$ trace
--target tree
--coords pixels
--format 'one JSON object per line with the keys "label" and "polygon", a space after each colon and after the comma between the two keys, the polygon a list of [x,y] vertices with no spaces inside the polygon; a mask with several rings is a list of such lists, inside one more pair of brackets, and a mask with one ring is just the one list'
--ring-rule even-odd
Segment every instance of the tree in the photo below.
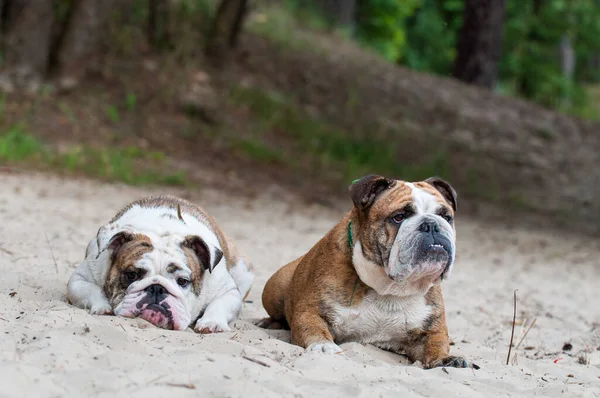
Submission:
{"label": "tree", "polygon": [[504,0],[465,0],[463,16],[463,24],[459,34],[457,49],[457,55],[454,65],[452,75],[456,78],[467,83],[492,89],[496,83],[498,71],[498,64],[501,54],[503,23]]}
{"label": "tree", "polygon": [[224,63],[228,55],[230,50],[236,46],[243,23],[248,10],[248,0],[222,0],[219,6],[208,37],[206,51],[206,55],[214,62],[219,65]]}
{"label": "tree", "polygon": [[1,74],[1,82],[5,89],[23,88],[35,92],[47,76],[52,66],[58,77],[59,85],[72,88],[82,78],[96,53],[108,15],[115,0],[74,0],[67,4],[66,21],[62,21],[57,18],[55,6],[57,2],[50,0],[3,0],[1,4],[2,18],[2,44],[4,56]]}
{"label": "tree", "polygon": [[88,66],[92,64],[105,27],[106,22],[115,0],[73,0],[66,25],[57,47],[56,58],[59,85],[64,89],[69,89],[77,85],[86,73]]}
{"label": "tree", "polygon": [[15,86],[26,88],[33,91],[37,90],[46,73],[50,55],[51,31],[54,17],[52,0],[4,0],[2,10],[6,14],[2,15],[3,25],[3,45],[4,58],[2,74],[2,83],[5,89],[12,90]]}

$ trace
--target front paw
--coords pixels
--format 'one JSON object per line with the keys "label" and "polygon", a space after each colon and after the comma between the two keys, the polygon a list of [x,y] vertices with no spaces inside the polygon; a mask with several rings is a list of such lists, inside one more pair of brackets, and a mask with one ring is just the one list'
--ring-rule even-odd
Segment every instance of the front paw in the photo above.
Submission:
{"label": "front paw", "polygon": [[310,345],[306,349],[307,352],[316,352],[328,354],[342,354],[343,350],[336,344],[330,341],[323,341],[321,342],[317,342]]}
{"label": "front paw", "polygon": [[97,305],[93,305],[90,309],[90,314],[95,315],[113,315],[113,311],[111,306],[108,304],[99,304]]}
{"label": "front paw", "polygon": [[430,369],[438,367],[446,367],[465,368],[470,367],[476,369],[476,370],[480,368],[477,364],[468,362],[464,358],[456,356],[449,356],[433,362],[424,366],[425,369]]}
{"label": "front paw", "polygon": [[212,320],[201,318],[195,323],[194,331],[201,334],[209,334],[216,333],[227,332],[231,331],[226,321],[220,321]]}

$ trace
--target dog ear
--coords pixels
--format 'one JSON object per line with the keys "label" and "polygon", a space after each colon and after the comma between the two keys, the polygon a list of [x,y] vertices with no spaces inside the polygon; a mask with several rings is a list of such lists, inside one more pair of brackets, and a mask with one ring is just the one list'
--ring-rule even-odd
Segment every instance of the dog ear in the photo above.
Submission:
{"label": "dog ear", "polygon": [[124,244],[133,240],[134,236],[131,232],[121,231],[113,236],[109,241],[107,246],[107,250],[111,251],[111,258],[114,260],[117,256],[120,250]]}
{"label": "dog ear", "polygon": [[372,205],[379,194],[394,185],[396,181],[377,175],[368,175],[353,182],[349,188],[350,196],[356,208],[360,210],[366,209]]}
{"label": "dog ear", "polygon": [[181,244],[182,246],[190,249],[194,252],[202,266],[211,273],[221,260],[223,256],[223,252],[217,247],[208,244],[197,235],[190,235],[185,238]]}
{"label": "dog ear", "polygon": [[431,177],[424,181],[433,186],[444,198],[452,207],[455,212],[457,209],[457,194],[453,187],[447,182],[440,178],[436,177]]}

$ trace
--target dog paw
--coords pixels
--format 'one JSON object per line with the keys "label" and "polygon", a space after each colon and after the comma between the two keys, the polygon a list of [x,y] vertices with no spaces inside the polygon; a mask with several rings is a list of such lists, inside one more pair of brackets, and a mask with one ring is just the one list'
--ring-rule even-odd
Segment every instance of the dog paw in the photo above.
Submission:
{"label": "dog paw", "polygon": [[90,308],[90,314],[95,315],[112,315],[113,313],[112,307],[108,304],[98,304],[100,305],[95,305]]}
{"label": "dog paw", "polygon": [[456,356],[449,356],[433,362],[425,366],[426,369],[430,369],[438,367],[446,367],[465,368],[470,367],[476,370],[480,368],[477,364],[468,362],[464,358]]}
{"label": "dog paw", "polygon": [[200,319],[195,323],[194,331],[201,334],[208,334],[226,332],[232,331],[231,330],[228,325],[225,321],[216,321],[210,320]]}
{"label": "dog paw", "polygon": [[328,354],[343,354],[343,350],[336,344],[332,342],[328,341],[324,341],[322,342],[318,342],[312,344],[307,347],[306,351],[311,352],[316,352]]}
{"label": "dog paw", "polygon": [[266,329],[270,329],[274,330],[275,329],[279,330],[284,329],[289,330],[289,326],[285,320],[275,320],[272,318],[268,317],[258,320],[255,324],[255,325],[261,328]]}

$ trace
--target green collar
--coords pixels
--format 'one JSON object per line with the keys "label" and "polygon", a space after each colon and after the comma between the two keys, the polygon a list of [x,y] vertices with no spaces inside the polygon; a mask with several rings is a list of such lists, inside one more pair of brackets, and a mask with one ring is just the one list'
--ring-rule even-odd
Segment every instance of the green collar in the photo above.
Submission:
{"label": "green collar", "polygon": [[352,221],[351,219],[348,223],[347,232],[347,236],[348,246],[351,248],[353,248],[353,244],[352,227]]}
{"label": "green collar", "polygon": [[[352,249],[353,247],[352,225],[352,220],[349,220],[347,230],[347,240],[349,248]],[[359,278],[357,274],[357,276],[349,302],[349,306],[352,306],[353,302],[353,298],[358,284]]]}

